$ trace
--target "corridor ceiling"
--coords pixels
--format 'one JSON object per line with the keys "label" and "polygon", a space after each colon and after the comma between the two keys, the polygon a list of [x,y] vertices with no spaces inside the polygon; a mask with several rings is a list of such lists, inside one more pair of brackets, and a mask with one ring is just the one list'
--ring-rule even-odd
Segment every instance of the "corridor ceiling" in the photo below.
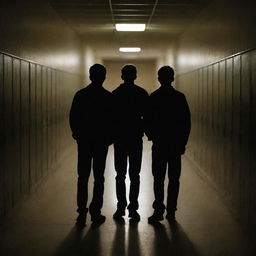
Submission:
{"label": "corridor ceiling", "polygon": [[[90,44],[99,51],[101,55],[108,57],[121,56],[118,52],[118,47],[141,47],[143,52],[138,55],[145,57],[157,57],[157,52],[161,49],[165,48],[168,44],[183,32],[186,28],[200,12],[204,8],[213,0],[120,0],[49,0],[51,5],[55,10],[63,19],[86,43]],[[114,25],[117,23],[146,23],[146,32],[116,32]]]}

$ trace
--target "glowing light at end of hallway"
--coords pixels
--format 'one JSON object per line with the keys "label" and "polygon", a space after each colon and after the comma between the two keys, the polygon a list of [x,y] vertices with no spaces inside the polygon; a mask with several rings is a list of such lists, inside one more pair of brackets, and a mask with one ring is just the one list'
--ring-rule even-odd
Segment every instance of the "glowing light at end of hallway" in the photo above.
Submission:
{"label": "glowing light at end of hallway", "polygon": [[120,47],[119,50],[121,52],[140,52],[141,50],[141,48],[137,47]]}
{"label": "glowing light at end of hallway", "polygon": [[145,31],[145,26],[146,28],[145,24],[116,24],[115,26],[117,31]]}

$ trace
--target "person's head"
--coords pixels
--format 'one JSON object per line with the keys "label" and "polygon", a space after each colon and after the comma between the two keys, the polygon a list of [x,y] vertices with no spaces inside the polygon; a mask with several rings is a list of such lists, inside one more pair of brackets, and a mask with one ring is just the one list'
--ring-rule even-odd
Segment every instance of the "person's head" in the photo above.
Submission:
{"label": "person's head", "polygon": [[130,64],[129,65],[125,65],[122,69],[121,72],[121,76],[122,80],[124,80],[126,82],[133,82],[137,77],[137,70],[135,66]]}
{"label": "person's head", "polygon": [[168,66],[165,66],[161,67],[158,71],[158,81],[162,84],[171,84],[174,80],[174,71],[172,67]]}
{"label": "person's head", "polygon": [[101,84],[103,83],[106,77],[106,69],[103,65],[99,64],[93,64],[95,65],[91,66],[89,70],[90,80],[93,82]]}

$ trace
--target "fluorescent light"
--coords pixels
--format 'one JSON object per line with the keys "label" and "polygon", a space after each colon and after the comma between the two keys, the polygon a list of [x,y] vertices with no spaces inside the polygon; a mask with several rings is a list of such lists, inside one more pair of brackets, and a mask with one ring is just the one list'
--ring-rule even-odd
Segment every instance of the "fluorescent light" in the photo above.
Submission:
{"label": "fluorescent light", "polygon": [[145,31],[145,24],[116,24],[115,26],[117,31]]}
{"label": "fluorescent light", "polygon": [[119,50],[121,52],[140,52],[141,50],[141,48],[137,47],[120,47]]}

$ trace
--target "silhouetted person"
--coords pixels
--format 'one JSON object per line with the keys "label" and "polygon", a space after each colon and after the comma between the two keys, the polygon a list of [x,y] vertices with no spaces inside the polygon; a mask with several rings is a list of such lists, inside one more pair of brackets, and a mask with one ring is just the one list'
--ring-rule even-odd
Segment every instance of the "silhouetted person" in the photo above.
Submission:
{"label": "silhouetted person", "polygon": [[103,88],[102,85],[106,76],[106,71],[105,67],[99,64],[94,64],[89,71],[92,83],[77,92],[74,97],[70,113],[70,126],[73,134],[73,138],[77,141],[78,149],[78,167],[77,200],[78,209],[77,226],[84,226],[86,222],[86,217],[88,210],[87,206],[88,194],[88,181],[92,166],[94,179],[93,197],[89,207],[92,222],[97,223],[101,223],[105,221],[105,216],[101,215],[101,209],[103,204],[104,178],[105,163],[108,150],[108,146],[112,143],[111,128],[113,109],[112,99],[113,97],[111,93]]}
{"label": "silhouetted person", "polygon": [[[140,175],[142,155],[142,139],[144,132],[144,127],[143,118],[145,109],[145,105],[148,98],[146,90],[134,84],[134,81],[137,77],[137,71],[135,66],[131,65],[125,65],[121,71],[121,77],[125,82],[113,91],[116,113],[116,120],[114,140],[114,156],[116,175],[116,193],[118,202],[117,205],[117,209],[113,216],[114,219],[120,221],[125,214],[126,207],[129,209],[129,217],[136,222],[140,220],[140,216],[137,211],[138,207],[138,200],[140,181]],[[125,181],[127,170],[127,162],[129,162],[130,191],[129,194],[129,205],[127,206]]]}
{"label": "silhouetted person", "polygon": [[179,190],[179,180],[181,172],[181,156],[185,151],[185,147],[188,140],[191,125],[190,116],[190,111],[184,94],[174,89],[171,84],[174,80],[174,70],[169,66],[162,66],[158,72],[158,81],[160,82],[161,86],[150,95],[148,105],[146,117],[146,134],[153,143],[152,148],[152,170],[154,181],[154,191],[155,199],[153,203],[154,212],[152,216],[148,218],[149,224],[163,220],[163,215],[165,210],[165,206],[163,202],[164,198],[164,183],[167,167],[168,165],[168,175],[169,181],[167,199],[167,213],[166,218],[170,221],[174,220]]}

